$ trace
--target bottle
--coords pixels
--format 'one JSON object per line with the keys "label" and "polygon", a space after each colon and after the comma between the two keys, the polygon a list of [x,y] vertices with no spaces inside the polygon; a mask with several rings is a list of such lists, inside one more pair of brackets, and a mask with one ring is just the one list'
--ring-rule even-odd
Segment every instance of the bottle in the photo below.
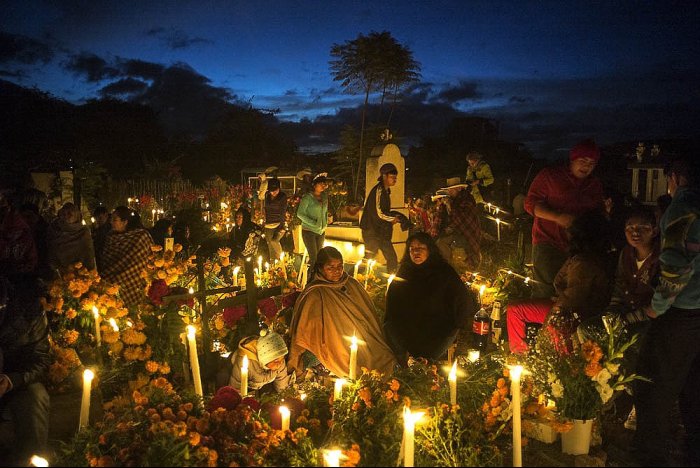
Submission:
{"label": "bottle", "polygon": [[490,331],[490,320],[489,315],[483,307],[481,307],[474,317],[473,326],[473,346],[483,353],[485,352],[488,344]]}
{"label": "bottle", "polygon": [[494,300],[490,317],[491,323],[491,340],[494,344],[499,345],[501,338],[502,331],[501,316],[501,304],[499,301],[495,301]]}

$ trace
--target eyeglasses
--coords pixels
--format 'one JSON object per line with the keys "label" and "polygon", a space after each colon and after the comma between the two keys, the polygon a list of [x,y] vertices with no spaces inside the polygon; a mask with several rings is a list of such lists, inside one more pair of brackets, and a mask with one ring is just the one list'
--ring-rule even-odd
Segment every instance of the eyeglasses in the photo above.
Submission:
{"label": "eyeglasses", "polygon": [[637,232],[644,233],[651,232],[654,228],[650,225],[629,225],[625,227],[625,231],[628,232]]}

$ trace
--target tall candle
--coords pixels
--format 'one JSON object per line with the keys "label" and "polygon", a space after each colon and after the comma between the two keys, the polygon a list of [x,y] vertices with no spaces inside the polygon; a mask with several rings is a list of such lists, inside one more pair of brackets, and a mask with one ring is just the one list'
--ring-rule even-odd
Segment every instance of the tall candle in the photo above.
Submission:
{"label": "tall candle", "polygon": [[286,431],[289,430],[290,426],[290,411],[288,407],[284,406],[280,406],[279,410],[281,415],[281,427],[282,431]]}
{"label": "tall candle", "polygon": [[83,373],[83,391],[82,395],[80,415],[79,424],[79,430],[83,429],[89,425],[89,414],[90,402],[92,383],[94,376],[94,372],[89,369],[85,369]]}
{"label": "tall candle", "polygon": [[486,285],[482,285],[480,288],[479,295],[479,301],[480,307],[483,303],[483,295],[485,291],[486,287]]}
{"label": "tall candle", "polygon": [[513,426],[513,467],[522,467],[521,433],[521,397],[520,380],[523,369],[522,366],[517,365],[510,368],[512,402],[513,414],[512,412]]}
{"label": "tall candle", "polygon": [[362,262],[362,258],[355,263],[354,269],[353,276],[356,280],[359,270],[359,268]]}
{"label": "tall candle", "polygon": [[248,383],[249,361],[247,356],[243,356],[241,367],[241,383],[240,392],[241,396],[246,396],[248,393]]}
{"label": "tall candle", "polygon": [[450,394],[450,401],[451,405],[457,405],[457,361],[455,361],[452,367],[448,377]]}
{"label": "tall candle", "polygon": [[421,419],[425,412],[411,412],[408,407],[404,407],[403,413],[404,421],[404,467],[414,467],[415,433],[415,424]]}
{"label": "tall candle", "polygon": [[337,400],[341,398],[342,394],[343,387],[346,382],[346,380],[341,378],[337,378],[335,382],[334,387],[334,400]]}
{"label": "tall candle", "polygon": [[269,272],[269,268],[270,266],[268,262],[265,262],[265,272]]}
{"label": "tall candle", "polygon": [[192,373],[195,390],[195,394],[200,397],[203,397],[203,393],[197,349],[195,334],[196,330],[194,326],[188,324],[187,329],[187,336],[189,348],[190,360],[190,365]]}
{"label": "tall candle", "polygon": [[112,328],[114,332],[119,332],[119,328],[114,318],[110,318],[109,321],[109,323]]}
{"label": "tall candle", "polygon": [[262,256],[259,256],[258,259],[258,271],[261,276],[263,271],[262,268]]}
{"label": "tall candle", "polygon": [[357,359],[358,343],[357,337],[353,334],[351,341],[350,350],[349,373],[349,380],[356,380]]}
{"label": "tall candle", "polygon": [[97,346],[101,346],[101,342],[100,321],[101,323],[99,311],[96,306],[92,306],[92,310],[94,318],[95,328],[95,334],[96,344]]}
{"label": "tall candle", "polygon": [[387,293],[389,289],[389,287],[395,278],[395,274],[391,274],[388,278],[387,283]]}
{"label": "tall candle", "polygon": [[499,241],[501,240],[500,233],[500,226],[501,220],[498,218],[496,218],[497,228],[497,240]]}
{"label": "tall candle", "polygon": [[340,467],[341,450],[323,450],[324,466],[326,467]]}
{"label": "tall candle", "polygon": [[240,270],[240,266],[236,266],[233,270],[233,284],[234,286],[238,286],[238,274]]}

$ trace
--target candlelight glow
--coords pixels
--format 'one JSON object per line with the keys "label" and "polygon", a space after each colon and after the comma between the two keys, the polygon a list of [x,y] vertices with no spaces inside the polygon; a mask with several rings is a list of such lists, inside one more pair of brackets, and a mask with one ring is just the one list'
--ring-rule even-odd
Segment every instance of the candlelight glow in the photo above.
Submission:
{"label": "candlelight glow", "polygon": [[448,380],[452,381],[456,381],[457,373],[457,362],[455,361],[449,373]]}
{"label": "candlelight glow", "polygon": [[249,360],[247,356],[244,356],[242,360],[241,369],[246,370],[248,370],[249,364]]}
{"label": "candlelight glow", "polygon": [[194,294],[194,290],[191,286],[188,291],[190,295],[191,294]]}
{"label": "candlelight glow", "polygon": [[188,339],[189,338],[194,339],[196,335],[196,329],[193,325],[189,325],[186,327]]}
{"label": "candlelight glow", "polygon": [[83,375],[84,381],[88,382],[92,382],[92,381],[94,378],[94,372],[90,369],[85,369],[83,373]]}
{"label": "candlelight glow", "polygon": [[48,461],[44,458],[37,455],[33,455],[30,460],[30,466],[41,467],[49,467],[49,465]]}
{"label": "candlelight glow", "polygon": [[113,331],[118,332],[119,330],[119,328],[114,318],[110,318],[109,321],[111,328],[112,326]]}
{"label": "candlelight glow", "polygon": [[333,449],[335,450],[324,450],[323,453],[324,462],[324,466],[329,467],[340,467],[340,461],[342,453],[341,450]]}
{"label": "candlelight glow", "polygon": [[92,309],[93,315],[96,320],[99,316],[99,311],[96,306],[93,306]]}
{"label": "candlelight glow", "polygon": [[390,285],[392,283],[396,276],[395,274],[391,274],[388,278],[387,283],[387,285]]}

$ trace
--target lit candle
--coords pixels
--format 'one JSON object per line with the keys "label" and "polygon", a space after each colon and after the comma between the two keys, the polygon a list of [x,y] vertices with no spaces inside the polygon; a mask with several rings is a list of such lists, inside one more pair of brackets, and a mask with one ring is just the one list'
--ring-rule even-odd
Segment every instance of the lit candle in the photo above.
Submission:
{"label": "lit candle", "polygon": [[197,350],[196,339],[195,335],[196,331],[195,326],[189,325],[187,327],[187,334],[190,358],[190,363],[195,389],[195,394],[201,398],[203,394]]}
{"label": "lit candle", "polygon": [[152,209],[152,218],[154,221],[157,220],[157,216],[156,215],[157,211],[154,209]]}
{"label": "lit candle", "polygon": [[241,367],[241,383],[240,392],[241,396],[246,396],[248,393],[248,373],[249,361],[247,356],[243,356]]}
{"label": "lit candle", "polygon": [[174,251],[174,238],[172,237],[168,237],[164,238],[164,251]]}
{"label": "lit candle", "polygon": [[497,240],[500,241],[500,226],[501,220],[498,218],[496,218],[497,228]]}
{"label": "lit candle", "polygon": [[389,289],[389,287],[395,278],[395,274],[391,274],[388,278],[387,283],[387,293]]}
{"label": "lit candle", "polygon": [[479,360],[480,356],[480,351],[475,349],[472,349],[468,351],[468,360],[473,363]]}
{"label": "lit candle", "polygon": [[483,303],[483,297],[486,287],[486,285],[482,285],[480,288],[479,293],[479,301],[480,307]]}
{"label": "lit candle", "polygon": [[362,262],[362,259],[361,259],[356,262],[354,269],[353,277],[356,279],[359,271],[359,268]]}
{"label": "lit candle", "polygon": [[521,434],[521,411],[520,378],[523,371],[523,366],[518,365],[510,367],[510,368],[512,403],[513,435],[513,467],[522,467]]}
{"label": "lit candle", "polygon": [[334,399],[337,400],[341,398],[342,394],[343,387],[346,382],[346,380],[341,378],[337,378],[335,382],[334,387]]}
{"label": "lit candle", "polygon": [[340,467],[341,450],[324,450],[323,453],[324,462],[324,466],[329,467]]}
{"label": "lit candle", "polygon": [[279,258],[280,263],[282,263],[283,265],[284,261],[285,254],[283,251],[280,255],[280,260]]}
{"label": "lit candle", "polygon": [[408,407],[404,407],[403,413],[404,421],[404,467],[414,467],[414,446],[415,424],[421,419],[425,412],[411,412]]}
{"label": "lit candle", "polygon": [[191,295],[195,293],[193,292],[195,292],[193,287],[191,287],[188,289],[188,293]]}
{"label": "lit candle", "polygon": [[270,266],[268,262],[265,262],[265,272],[269,272],[269,268]]}
{"label": "lit candle", "polygon": [[240,266],[236,266],[233,270],[233,284],[234,286],[238,286],[238,274],[240,270]]}
{"label": "lit candle", "polygon": [[258,259],[258,270],[259,274],[262,274],[262,256],[259,256]]}
{"label": "lit candle", "polygon": [[101,323],[99,311],[96,306],[92,306],[92,310],[94,318],[95,328],[95,334],[96,344],[97,346],[101,346],[101,342],[100,321]]}
{"label": "lit candle", "polygon": [[491,205],[492,207],[491,203],[487,203],[487,206],[489,214],[491,213]]}
{"label": "lit candle", "polygon": [[455,361],[452,367],[448,377],[450,394],[450,399],[451,405],[457,405],[457,362]]}
{"label": "lit candle", "polygon": [[114,332],[119,332],[119,328],[114,318],[110,318],[109,321],[109,323],[112,328]]}
{"label": "lit candle", "polygon": [[351,341],[350,350],[349,373],[349,380],[355,380],[356,378],[357,359],[358,343],[357,339],[355,335],[353,335]]}
{"label": "lit candle", "polygon": [[301,401],[305,401],[307,397],[307,394],[303,391],[299,393],[299,398]]}
{"label": "lit candle", "polygon": [[33,455],[30,460],[30,466],[39,467],[49,467],[49,465],[48,461],[44,458],[37,455]]}
{"label": "lit candle", "polygon": [[82,395],[80,415],[79,424],[79,430],[80,430],[88,426],[89,422],[89,415],[90,401],[92,382],[94,378],[94,372],[89,369],[85,369],[83,373],[83,391]]}
{"label": "lit candle", "polygon": [[289,430],[290,426],[290,411],[288,407],[284,406],[280,406],[279,410],[281,415],[281,431],[285,431]]}

